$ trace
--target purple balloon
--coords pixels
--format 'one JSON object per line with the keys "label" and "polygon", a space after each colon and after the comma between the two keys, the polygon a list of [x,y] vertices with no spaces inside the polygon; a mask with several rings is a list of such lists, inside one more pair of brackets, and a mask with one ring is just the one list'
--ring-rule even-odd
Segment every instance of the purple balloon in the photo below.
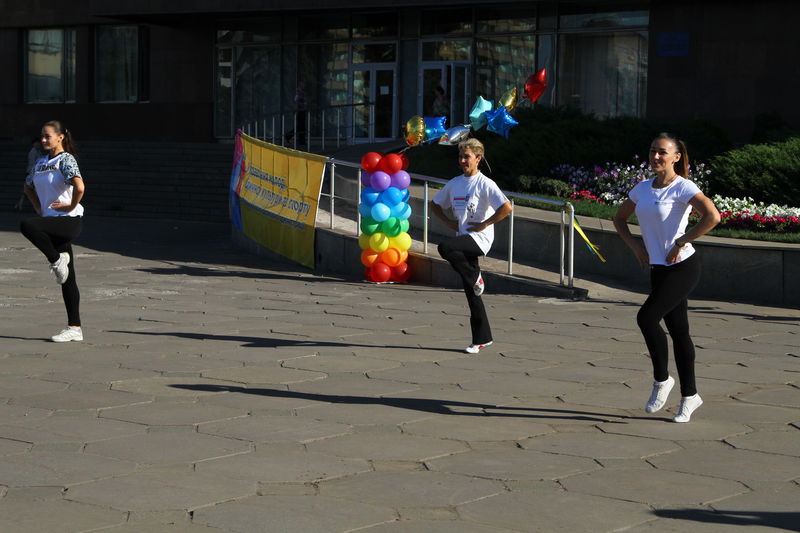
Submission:
{"label": "purple balloon", "polygon": [[382,171],[377,171],[372,174],[370,181],[371,183],[371,187],[378,191],[382,191],[388,188],[391,184],[391,180],[390,176],[386,173]]}
{"label": "purple balloon", "polygon": [[361,184],[365,187],[370,187],[371,185],[371,178],[372,174],[368,172],[364,171],[362,171],[361,176]]}
{"label": "purple balloon", "polygon": [[391,186],[395,187],[402,190],[407,189],[410,184],[411,180],[410,176],[405,170],[401,170],[391,175]]}

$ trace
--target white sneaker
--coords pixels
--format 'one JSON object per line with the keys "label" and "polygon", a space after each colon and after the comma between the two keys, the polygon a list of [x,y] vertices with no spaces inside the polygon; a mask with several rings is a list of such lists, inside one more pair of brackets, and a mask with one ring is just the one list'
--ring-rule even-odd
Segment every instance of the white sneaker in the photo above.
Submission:
{"label": "white sneaker", "polygon": [[477,354],[483,348],[492,344],[493,342],[494,341],[490,341],[485,344],[470,344],[466,349],[465,347],[465,352],[471,354]]}
{"label": "white sneaker", "polygon": [[682,423],[689,422],[692,414],[697,408],[701,406],[703,402],[699,394],[695,394],[694,396],[682,397],[678,413],[673,419],[673,422]]}
{"label": "white sneaker", "polygon": [[50,269],[54,274],[59,285],[60,284],[64,284],[67,279],[69,275],[68,267],[70,260],[69,254],[66,252],[60,252],[60,259],[50,265]]}
{"label": "white sneaker", "polygon": [[51,337],[51,341],[55,342],[83,341],[82,329],[78,326],[77,328],[68,326],[59,333]]}
{"label": "white sneaker", "polygon": [[675,379],[670,376],[665,382],[654,382],[651,395],[646,405],[645,410],[648,413],[654,413],[662,409],[666,402],[669,394],[675,383]]}
{"label": "white sneaker", "polygon": [[483,294],[485,288],[485,284],[481,274],[479,272],[479,275],[474,285],[473,284],[473,288],[475,295],[480,296]]}

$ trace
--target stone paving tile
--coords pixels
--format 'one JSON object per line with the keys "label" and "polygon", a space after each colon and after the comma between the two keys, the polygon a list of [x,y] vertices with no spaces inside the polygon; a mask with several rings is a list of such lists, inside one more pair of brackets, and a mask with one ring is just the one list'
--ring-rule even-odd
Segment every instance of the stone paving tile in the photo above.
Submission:
{"label": "stone paving tile", "polygon": [[0,438],[0,456],[21,454],[30,450],[32,446],[30,443],[4,438]]}
{"label": "stone paving tile", "polygon": [[497,481],[466,477],[440,472],[378,472],[320,483],[319,488],[321,495],[384,506],[400,510],[406,508],[447,508],[478,500],[505,492],[503,484]]}
{"label": "stone paving tile", "polygon": [[132,462],[89,455],[77,452],[71,453],[45,452],[5,456],[0,462],[0,478],[3,484],[9,487],[51,486],[61,486],[89,481],[108,476],[130,473],[136,470],[137,466]]}
{"label": "stone paving tile", "polygon": [[367,357],[357,357],[353,355],[339,356],[332,355],[320,356],[315,355],[293,358],[285,361],[281,364],[285,368],[313,371],[325,373],[332,372],[365,372],[384,370],[399,367],[401,363],[384,359],[380,359]]}
{"label": "stone paving tile", "polygon": [[456,520],[448,521],[440,520],[436,521],[430,520],[400,520],[392,522],[363,529],[364,533],[428,533],[432,532],[441,533],[515,533],[515,531],[507,529],[503,529],[475,524],[471,524]]}
{"label": "stone paving tile", "polygon": [[426,465],[430,470],[460,474],[465,476],[505,481],[524,480],[554,480],[599,469],[600,465],[591,459],[572,456],[545,453],[532,450],[512,449],[506,450],[473,451],[448,457],[426,461]]}
{"label": "stone paving tile", "polygon": [[662,423],[670,420],[671,415],[659,413],[641,416],[628,420],[619,420],[601,424],[597,426],[604,432],[608,433],[661,439],[680,442],[697,440],[710,441],[718,441],[726,438],[751,432],[751,428],[739,423],[723,421],[718,421],[701,417],[702,411],[702,406],[693,415],[690,428],[685,424]]}
{"label": "stone paving tile", "polygon": [[737,395],[736,398],[742,401],[747,402],[766,405],[771,405],[795,408],[800,408],[800,388],[787,385],[787,386],[779,388],[765,388],[749,393]]}
{"label": "stone paving tile", "polygon": [[174,463],[188,463],[250,452],[250,447],[248,443],[236,440],[207,435],[199,435],[192,431],[179,431],[177,432],[160,432],[107,440],[88,444],[85,449],[87,454],[95,455],[135,462],[145,465],[160,465]]}
{"label": "stone paving tile", "polygon": [[293,442],[304,443],[316,440],[349,434],[354,430],[351,425],[326,422],[292,416],[249,416],[226,421],[205,423],[199,426],[198,431],[202,433],[257,443],[284,442]]}
{"label": "stone paving tile", "polygon": [[113,420],[106,420],[98,417],[95,411],[60,411],[47,418],[18,421],[14,426],[30,430],[42,432],[42,435],[52,435],[35,441],[38,444],[45,442],[60,442],[67,441],[85,443],[126,436],[136,435],[145,433],[147,428],[142,425]]}
{"label": "stone paving tile", "polygon": [[687,447],[687,449],[658,456],[648,460],[651,464],[660,469],[708,476],[740,481],[747,483],[752,481],[779,482],[790,481],[800,477],[800,458],[732,448],[721,443],[709,443],[701,442]]}
{"label": "stone paving tile", "polygon": [[401,425],[403,432],[412,435],[425,436],[464,441],[470,443],[481,441],[512,441],[521,440],[538,435],[542,435],[554,431],[551,427],[545,424],[530,423],[522,425],[518,419],[488,415],[440,416]]}
{"label": "stone paving tile", "polygon": [[791,456],[800,458],[800,429],[792,426],[786,426],[785,431],[762,431],[742,436],[737,436],[725,439],[727,443],[738,449],[744,449]]}
{"label": "stone paving tile", "polygon": [[419,462],[439,457],[467,451],[468,447],[460,442],[419,436],[391,434],[375,434],[366,439],[360,434],[354,434],[312,442],[306,445],[309,450],[338,456],[355,458],[360,457],[375,461],[415,461]]}
{"label": "stone paving tile", "polygon": [[149,396],[114,390],[91,390],[70,389],[58,392],[21,396],[14,402],[21,405],[56,410],[81,410],[96,409],[139,404],[151,401]]}
{"label": "stone paving tile", "polygon": [[240,480],[201,473],[172,471],[165,472],[148,471],[89,482],[69,487],[67,498],[72,501],[124,510],[141,511],[164,510],[192,510],[214,504],[255,495],[256,488],[255,483],[249,480]]}
{"label": "stone paving tile", "polygon": [[154,402],[143,405],[107,409],[103,409],[99,416],[104,419],[127,421],[147,426],[169,425],[167,426],[194,425],[201,423],[243,417],[247,415],[247,411],[240,409],[231,408],[220,406],[210,406],[189,402],[185,402],[166,404],[162,402]]}
{"label": "stone paving tile", "polygon": [[529,532],[581,531],[604,532],[619,531],[654,519],[650,509],[647,505],[582,494],[576,494],[555,489],[549,491],[523,492],[508,492],[456,507],[460,517],[468,521]]}
{"label": "stone paving tile", "polygon": [[24,533],[41,532],[54,533],[97,530],[124,523],[126,519],[126,512],[73,502],[60,500],[11,501],[7,500],[0,500],[0,531],[7,533]]}
{"label": "stone paving tile", "polygon": [[557,454],[573,455],[590,458],[603,459],[644,458],[682,449],[676,444],[668,441],[640,437],[598,433],[584,439],[575,439],[573,435],[567,434],[554,434],[544,435],[519,442],[519,446],[525,449],[537,450]]}
{"label": "stone paving tile", "polygon": [[270,496],[268,497],[256,497],[205,507],[194,512],[193,521],[199,524],[228,529],[237,533],[250,533],[264,530],[264,525],[269,524],[271,530],[283,533],[326,533],[352,531],[369,526],[396,520],[397,515],[391,508],[318,496]]}
{"label": "stone paving tile", "polygon": [[749,491],[745,485],[731,480],[710,478],[703,476],[652,469],[646,471],[639,468],[604,468],[604,469],[574,476],[560,481],[569,493],[583,493],[626,501],[645,503],[657,507],[680,505],[698,505],[745,493]]}
{"label": "stone paving tile", "polygon": [[290,451],[281,446],[273,447],[268,445],[260,448],[256,452],[201,462],[196,465],[196,470],[208,476],[228,478],[264,483],[310,483],[368,472],[372,470],[368,461],[361,458],[338,457],[334,455],[298,449]]}

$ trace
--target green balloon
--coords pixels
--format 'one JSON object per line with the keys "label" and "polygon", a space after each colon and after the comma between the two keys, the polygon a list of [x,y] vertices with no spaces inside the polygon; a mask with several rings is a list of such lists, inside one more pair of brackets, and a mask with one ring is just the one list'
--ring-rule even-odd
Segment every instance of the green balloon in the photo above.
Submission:
{"label": "green balloon", "polygon": [[388,219],[381,223],[381,231],[389,237],[394,237],[398,235],[402,232],[401,227],[401,221],[394,217],[389,217]]}
{"label": "green balloon", "polygon": [[371,235],[379,231],[381,224],[373,219],[372,217],[363,217],[361,223],[361,229],[364,234]]}
{"label": "green balloon", "polygon": [[400,232],[408,232],[410,225],[408,219],[404,219],[400,221]]}

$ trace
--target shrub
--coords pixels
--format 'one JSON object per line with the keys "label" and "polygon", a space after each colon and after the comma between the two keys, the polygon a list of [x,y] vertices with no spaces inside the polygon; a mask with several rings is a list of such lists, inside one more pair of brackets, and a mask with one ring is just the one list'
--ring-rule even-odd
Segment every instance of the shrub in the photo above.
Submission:
{"label": "shrub", "polygon": [[729,151],[712,159],[710,165],[712,170],[711,189],[714,193],[730,197],[751,197],[758,201],[793,205],[800,196],[800,137],[792,137],[785,141],[767,144],[749,145]]}
{"label": "shrub", "polygon": [[541,194],[563,198],[567,198],[573,193],[573,189],[566,182],[557,179],[519,175],[516,181],[522,186],[524,191],[528,192]]}

